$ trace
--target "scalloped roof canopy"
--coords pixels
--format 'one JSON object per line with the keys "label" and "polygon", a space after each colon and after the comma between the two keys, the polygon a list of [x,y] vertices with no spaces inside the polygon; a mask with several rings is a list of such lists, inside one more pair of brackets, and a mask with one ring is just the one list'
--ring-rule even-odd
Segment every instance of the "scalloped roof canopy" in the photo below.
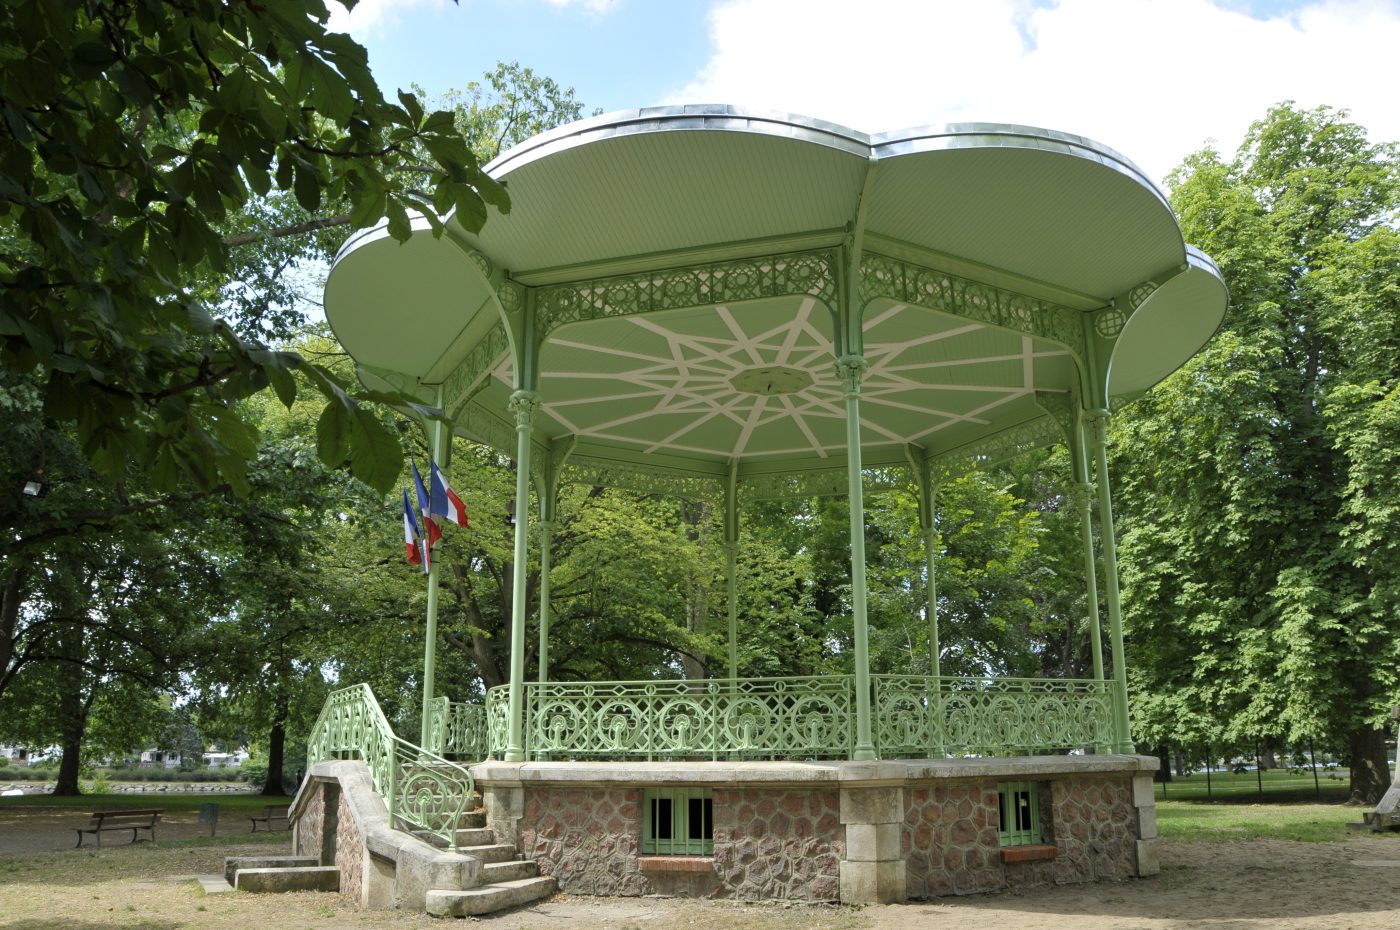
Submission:
{"label": "scalloped roof canopy", "polygon": [[561,127],[521,144],[487,167],[508,186],[513,206],[472,235],[449,217],[445,235],[434,239],[421,218],[409,243],[395,243],[382,227],[355,234],[336,257],[326,289],[326,315],[368,384],[441,402],[455,418],[459,433],[513,452],[515,432],[505,409],[513,388],[534,388],[543,402],[532,428],[541,446],[568,439],[576,462],[699,477],[721,477],[732,463],[751,476],[845,468],[845,412],[834,360],[855,351],[869,362],[861,388],[861,449],[870,466],[957,454],[1047,420],[1057,395],[1088,409],[1135,396],[1183,364],[1216,331],[1226,306],[1226,291],[1213,261],[1186,245],[1164,196],[1128,159],[1082,137],[1019,126],[963,124],[870,136],[825,122],[716,106],[658,108],[610,114]]}

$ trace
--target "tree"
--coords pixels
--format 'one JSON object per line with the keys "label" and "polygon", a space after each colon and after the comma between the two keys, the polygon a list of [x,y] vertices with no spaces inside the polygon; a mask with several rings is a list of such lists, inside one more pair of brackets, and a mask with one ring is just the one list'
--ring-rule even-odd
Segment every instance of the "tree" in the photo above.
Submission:
{"label": "tree", "polygon": [[[327,14],[322,0],[285,0],[270,4],[229,4],[216,0],[88,0],[73,4],[29,2],[0,6],[0,172],[0,364],[38,379],[45,415],[74,429],[84,457],[110,482],[120,481],[132,460],[145,468],[156,491],[184,485],[246,489],[246,463],[256,454],[255,430],[228,405],[271,384],[286,403],[296,389],[288,370],[300,368],[329,400],[323,415],[321,453],[332,463],[350,457],[357,476],[384,491],[399,471],[398,445],[360,400],[325,370],[242,337],[201,302],[193,280],[228,271],[230,246],[345,223],[367,227],[387,215],[392,236],[408,237],[411,210],[434,224],[451,207],[466,227],[480,228],[490,204],[508,210],[505,190],[483,173],[446,110],[427,114],[414,96],[400,92],[397,105],[386,102],[372,79],[364,50],[347,36],[325,32]],[[217,228],[227,217],[276,192],[289,192],[312,219],[287,227],[223,237]]]}
{"label": "tree", "polygon": [[1252,126],[1238,154],[1228,162],[1210,148],[1190,157],[1170,180],[1185,235],[1219,260],[1233,299],[1224,327],[1203,353],[1149,394],[1115,432],[1115,466],[1121,491],[1126,604],[1138,722],[1154,737],[1249,746],[1315,739],[1347,746],[1355,801],[1375,804],[1389,782],[1384,728],[1397,697],[1396,579],[1395,392],[1400,379],[1400,247],[1395,225],[1400,205],[1400,160],[1394,146],[1373,143],[1342,112],[1281,104]]}

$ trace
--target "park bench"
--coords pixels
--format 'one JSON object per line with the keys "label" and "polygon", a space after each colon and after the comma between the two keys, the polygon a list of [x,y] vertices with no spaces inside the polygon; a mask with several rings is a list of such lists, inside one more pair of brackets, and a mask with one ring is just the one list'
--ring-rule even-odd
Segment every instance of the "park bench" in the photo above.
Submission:
{"label": "park bench", "polygon": [[273,830],[272,822],[280,820],[290,829],[289,812],[290,805],[268,805],[263,808],[262,816],[251,817],[253,832],[257,832],[258,824],[263,823],[265,830]]}
{"label": "park bench", "polygon": [[154,842],[154,829],[162,813],[162,810],[109,810],[92,813],[87,827],[75,828],[78,835],[77,848],[82,845],[84,834],[92,833],[95,837],[97,845],[100,849],[102,832],[112,830],[131,830],[133,844],[137,841],[138,831],[147,830],[150,840]]}

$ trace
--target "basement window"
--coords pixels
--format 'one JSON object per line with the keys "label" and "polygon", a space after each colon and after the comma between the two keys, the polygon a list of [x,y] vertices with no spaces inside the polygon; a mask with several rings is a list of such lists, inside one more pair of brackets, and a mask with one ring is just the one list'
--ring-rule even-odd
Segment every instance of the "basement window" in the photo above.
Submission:
{"label": "basement window", "polygon": [[1042,843],[1036,786],[1030,782],[1009,782],[998,784],[999,810],[999,840],[1001,847]]}
{"label": "basement window", "polygon": [[641,851],[642,855],[671,855],[708,856],[713,854],[713,809],[712,790],[704,788],[684,788],[680,789],[648,789],[643,791],[643,817]]}

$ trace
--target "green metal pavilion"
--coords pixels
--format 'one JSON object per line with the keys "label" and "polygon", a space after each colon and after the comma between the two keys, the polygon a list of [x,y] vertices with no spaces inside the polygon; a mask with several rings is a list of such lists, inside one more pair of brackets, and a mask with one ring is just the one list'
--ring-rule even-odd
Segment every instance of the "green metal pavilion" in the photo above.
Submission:
{"label": "green metal pavilion", "polygon": [[[399,391],[447,410],[457,434],[491,446],[518,462],[516,514],[527,514],[534,481],[542,572],[538,682],[525,682],[526,573],[515,572],[509,685],[487,701],[491,756],[508,762],[540,758],[883,758],[1062,751],[1077,746],[1132,753],[1105,438],[1108,417],[1188,360],[1215,332],[1228,294],[1212,259],[1185,243],[1165,196],[1135,164],[1113,150],[1080,136],[1015,125],[967,123],[871,135],[819,120],[715,105],[622,111],[570,124],[524,142],[487,166],[508,187],[513,208],[472,234],[450,217],[438,239],[421,217],[403,245],[380,227],[354,235],[335,258],[325,292],[326,316],[369,387]],[[929,551],[929,674],[872,677],[868,669],[863,494],[899,480],[918,485],[924,539],[933,540],[936,485],[947,472],[1058,441],[1070,448],[1081,511],[1095,679],[1075,682],[947,679],[940,676],[933,551]],[[729,677],[705,682],[559,683],[548,681],[549,547],[561,481],[722,500],[729,578]],[[820,679],[737,679],[735,569],[744,501],[840,493],[850,499],[854,675]],[[1102,669],[1091,506],[1095,466],[1113,677]],[[424,705],[433,702],[435,575],[431,577]],[[526,565],[531,521],[515,526],[515,565]],[[421,745],[443,748],[443,735],[426,712]],[[448,430],[434,426],[433,447],[440,463],[449,455]]]}

